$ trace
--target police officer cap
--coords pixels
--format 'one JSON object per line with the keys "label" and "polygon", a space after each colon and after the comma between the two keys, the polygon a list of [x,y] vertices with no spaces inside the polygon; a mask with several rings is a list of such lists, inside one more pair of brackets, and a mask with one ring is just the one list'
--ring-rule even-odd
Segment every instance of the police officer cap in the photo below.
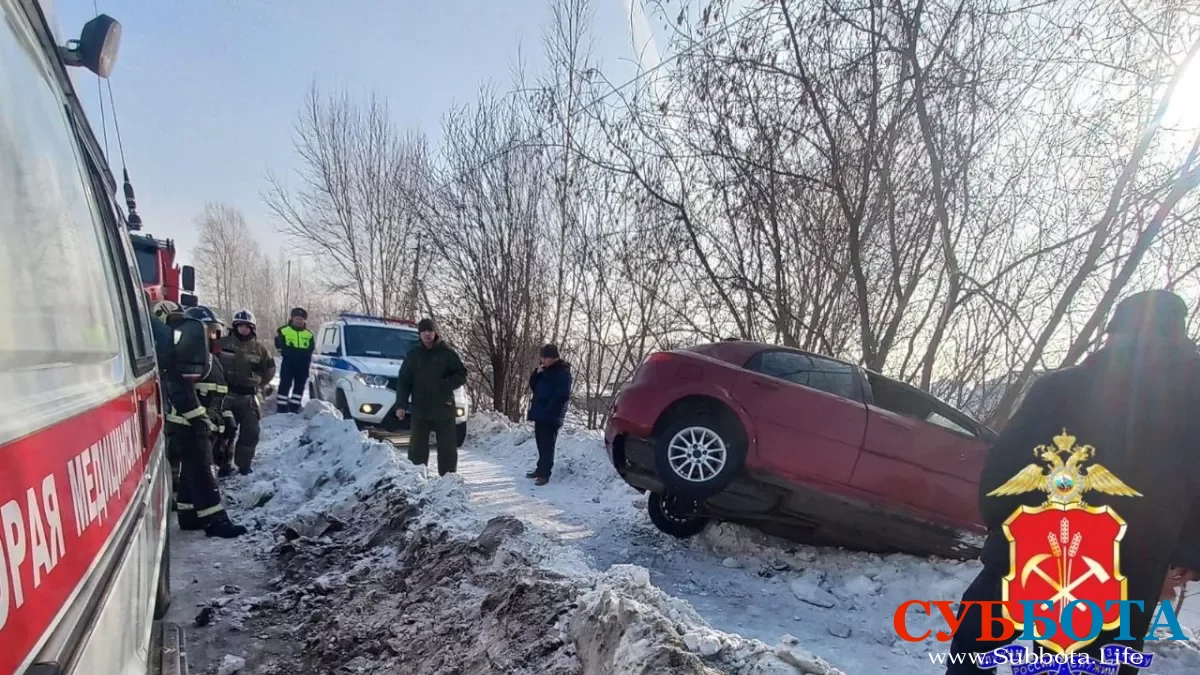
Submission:
{"label": "police officer cap", "polygon": [[298,307],[291,309],[290,316],[292,318],[298,317],[307,320],[308,317],[305,309]]}

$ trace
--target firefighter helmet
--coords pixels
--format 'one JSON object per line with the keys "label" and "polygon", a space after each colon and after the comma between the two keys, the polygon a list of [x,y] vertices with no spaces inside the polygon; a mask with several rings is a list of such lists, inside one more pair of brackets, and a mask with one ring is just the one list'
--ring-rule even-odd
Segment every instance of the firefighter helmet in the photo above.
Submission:
{"label": "firefighter helmet", "polygon": [[182,310],[179,305],[173,301],[164,299],[156,303],[153,308],[152,312],[155,318],[165,323],[167,322],[169,315],[178,313]]}
{"label": "firefighter helmet", "polygon": [[244,324],[248,325],[252,328],[256,328],[256,321],[252,312],[247,309],[242,309],[233,314],[232,325],[235,327],[240,324]]}

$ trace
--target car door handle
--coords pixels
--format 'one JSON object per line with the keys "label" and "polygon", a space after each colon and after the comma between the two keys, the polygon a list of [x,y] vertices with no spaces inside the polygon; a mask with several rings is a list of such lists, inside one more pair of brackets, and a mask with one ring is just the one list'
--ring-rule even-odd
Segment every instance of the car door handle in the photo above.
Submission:
{"label": "car door handle", "polygon": [[767,382],[756,380],[751,380],[751,384],[757,387],[764,389],[771,390],[775,390],[779,389],[779,385],[774,383]]}

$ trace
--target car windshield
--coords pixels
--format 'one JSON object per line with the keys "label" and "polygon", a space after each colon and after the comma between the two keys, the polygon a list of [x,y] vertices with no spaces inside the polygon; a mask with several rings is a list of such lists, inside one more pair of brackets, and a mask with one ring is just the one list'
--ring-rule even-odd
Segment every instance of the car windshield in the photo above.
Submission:
{"label": "car windshield", "polygon": [[418,340],[418,333],[414,331],[381,326],[346,325],[344,331],[345,354],[350,357],[366,357],[402,359]]}
{"label": "car windshield", "polygon": [[157,284],[159,281],[159,268],[158,253],[156,249],[149,248],[145,248],[135,245],[134,248],[136,260],[143,284]]}

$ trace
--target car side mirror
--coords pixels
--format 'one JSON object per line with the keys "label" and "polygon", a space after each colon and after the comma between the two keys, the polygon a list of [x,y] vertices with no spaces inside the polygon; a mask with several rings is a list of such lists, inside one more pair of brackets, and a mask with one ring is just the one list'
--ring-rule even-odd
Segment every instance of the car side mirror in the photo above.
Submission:
{"label": "car side mirror", "polygon": [[193,307],[198,305],[198,299],[194,294],[188,293],[180,293],[180,305],[183,307]]}
{"label": "car side mirror", "polygon": [[185,265],[181,269],[181,289],[190,293],[195,293],[195,271],[193,266]]}
{"label": "car side mirror", "polygon": [[113,70],[119,49],[122,27],[118,21],[108,15],[102,14],[89,21],[84,26],[79,39],[68,41],[66,47],[60,47],[59,51],[67,65],[86,68],[102,78],[108,78]]}

